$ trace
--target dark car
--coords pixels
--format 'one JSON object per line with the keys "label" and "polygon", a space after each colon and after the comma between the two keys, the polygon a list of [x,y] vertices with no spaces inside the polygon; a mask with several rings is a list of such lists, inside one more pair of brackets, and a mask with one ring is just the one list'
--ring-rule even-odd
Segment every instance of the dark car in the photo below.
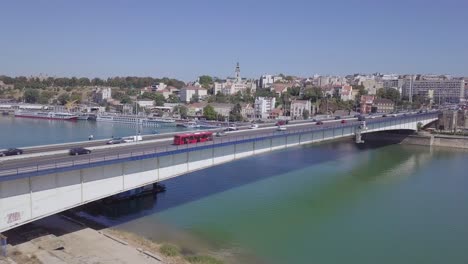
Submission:
{"label": "dark car", "polygon": [[316,121],[316,125],[323,125],[323,122],[322,121],[318,121],[317,123]]}
{"label": "dark car", "polygon": [[275,126],[282,126],[288,124],[289,124],[289,120],[280,120],[276,122]]}
{"label": "dark car", "polygon": [[73,148],[69,150],[69,154],[71,155],[75,155],[90,154],[91,152],[91,150],[83,148],[84,147],[76,147],[78,148]]}
{"label": "dark car", "polygon": [[19,155],[23,154],[23,150],[15,148],[11,148],[1,151],[0,152],[0,156],[4,156]]}
{"label": "dark car", "polygon": [[360,115],[356,118],[358,118],[358,121],[365,121],[366,118],[364,117],[366,116]]}
{"label": "dark car", "polygon": [[341,119],[341,116],[337,116],[333,119],[337,120]]}
{"label": "dark car", "polygon": [[122,138],[114,138],[105,143],[108,144],[116,144],[125,143],[125,140]]}

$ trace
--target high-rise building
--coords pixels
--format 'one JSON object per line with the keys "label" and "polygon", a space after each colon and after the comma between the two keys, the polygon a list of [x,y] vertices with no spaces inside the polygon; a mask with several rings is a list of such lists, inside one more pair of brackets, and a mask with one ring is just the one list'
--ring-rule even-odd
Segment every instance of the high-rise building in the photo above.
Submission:
{"label": "high-rise building", "polygon": [[447,102],[452,103],[457,103],[461,101],[464,97],[464,88],[465,84],[463,79],[453,79],[449,80],[443,79],[436,80],[430,79],[432,80],[405,80],[405,83],[403,85],[403,96],[406,97],[417,95],[427,98],[429,97],[429,91],[432,90],[433,92],[433,99],[435,103],[443,103]]}
{"label": "high-rise building", "polygon": [[272,110],[274,109],[276,101],[276,98],[272,97],[257,97],[255,101],[254,108],[255,117],[258,118],[267,118]]}

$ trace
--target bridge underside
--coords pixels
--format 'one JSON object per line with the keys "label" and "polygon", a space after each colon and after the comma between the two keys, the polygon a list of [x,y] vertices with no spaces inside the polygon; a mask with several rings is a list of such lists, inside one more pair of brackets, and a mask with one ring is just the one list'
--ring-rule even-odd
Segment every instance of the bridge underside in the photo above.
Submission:
{"label": "bridge underside", "polygon": [[[163,153],[157,153],[128,158],[120,160],[102,162],[95,164],[88,164],[66,168],[0,177],[0,232],[31,221],[93,201],[136,188],[202,169],[250,156],[295,146],[354,136],[358,129],[357,125],[350,124],[321,129],[280,132],[274,135],[215,144],[202,144],[195,147],[179,149]],[[367,124],[366,133],[388,130],[416,130],[418,122],[428,123],[434,119],[404,119],[408,122],[395,123],[397,120],[390,119],[385,122]]]}

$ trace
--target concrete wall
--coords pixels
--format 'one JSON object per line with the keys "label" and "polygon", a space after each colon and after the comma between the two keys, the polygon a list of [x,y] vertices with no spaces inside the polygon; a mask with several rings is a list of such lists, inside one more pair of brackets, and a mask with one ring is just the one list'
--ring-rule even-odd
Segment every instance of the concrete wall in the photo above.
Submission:
{"label": "concrete wall", "polygon": [[433,142],[433,146],[446,147],[455,148],[459,148],[468,149],[468,137],[445,136],[442,136],[436,135],[438,136],[434,136]]}
{"label": "concrete wall", "polygon": [[[0,181],[0,232],[7,230],[16,226],[89,202],[142,186],[212,166],[262,153],[313,142],[319,142],[354,135],[356,127],[352,126],[347,127],[337,126],[337,128],[289,134],[279,131],[275,136],[229,143],[231,142],[190,149],[183,149],[153,157],[149,156],[144,158],[135,157],[128,161],[49,174],[43,175],[32,175],[19,179]],[[407,124],[401,124],[402,121],[388,119],[390,120],[380,124],[370,126],[368,132],[390,129],[416,129],[417,120]],[[438,144],[442,144],[445,139],[438,139]],[[459,142],[454,145],[462,144]]]}

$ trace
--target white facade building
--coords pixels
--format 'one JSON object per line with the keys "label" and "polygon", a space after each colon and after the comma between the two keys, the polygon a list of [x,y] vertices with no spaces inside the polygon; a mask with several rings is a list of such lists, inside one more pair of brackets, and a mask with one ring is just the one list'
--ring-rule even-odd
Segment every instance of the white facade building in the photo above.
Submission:
{"label": "white facade building", "polygon": [[109,86],[108,88],[103,88],[101,91],[102,95],[102,99],[105,100],[112,98],[112,90]]}
{"label": "white facade building", "polygon": [[290,114],[293,119],[303,119],[303,115],[304,111],[308,111],[310,117],[311,115],[311,101],[309,100],[293,100],[291,103],[291,105]]}
{"label": "white facade building", "polygon": [[271,75],[265,74],[260,77],[260,84],[259,84],[261,88],[265,89],[266,88],[270,88],[273,83],[274,83],[273,76]]}
{"label": "white facade building", "polygon": [[152,100],[138,100],[137,102],[139,106],[145,108],[154,106],[154,101]]}
{"label": "white facade building", "polygon": [[255,118],[268,118],[268,117],[270,113],[275,107],[276,102],[276,98],[272,97],[257,97],[255,101],[254,108],[254,112]]}
{"label": "white facade building", "polygon": [[183,87],[180,91],[180,100],[187,103],[196,95],[201,99],[202,99],[207,96],[207,90],[201,87],[187,86],[188,87]]}
{"label": "white facade building", "polygon": [[254,92],[256,89],[256,85],[253,81],[249,80],[242,79],[240,73],[240,67],[238,62],[235,70],[235,74],[234,78],[227,78],[227,80],[220,82],[215,82],[214,85],[214,94],[221,93],[226,95],[230,95],[235,94],[239,92],[242,92],[249,88]]}

